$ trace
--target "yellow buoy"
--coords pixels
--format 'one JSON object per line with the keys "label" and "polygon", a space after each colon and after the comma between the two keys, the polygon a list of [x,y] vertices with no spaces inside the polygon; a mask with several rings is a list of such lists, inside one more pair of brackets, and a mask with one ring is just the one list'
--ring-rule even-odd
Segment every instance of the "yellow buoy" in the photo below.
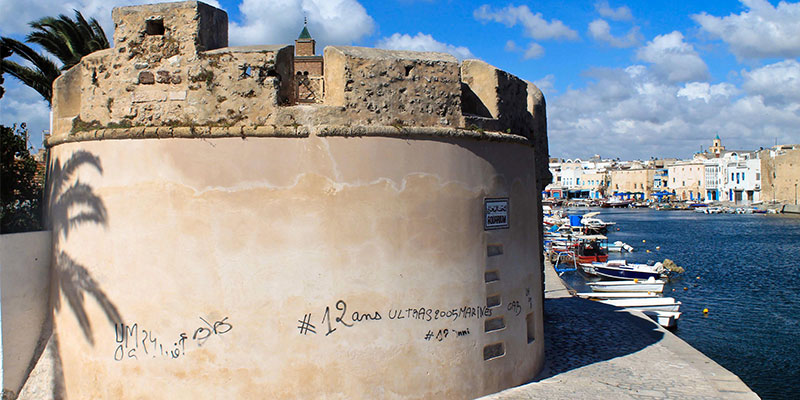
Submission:
{"label": "yellow buoy", "polygon": [[684,287],[683,290],[686,291],[688,290],[688,287]]}
{"label": "yellow buoy", "polygon": [[650,250],[646,250],[646,253],[650,253]]}
{"label": "yellow buoy", "polygon": [[695,278],[699,280],[700,278],[700,276],[698,276]]}
{"label": "yellow buoy", "polygon": [[646,240],[643,239],[642,242],[645,243],[646,243]]}
{"label": "yellow buoy", "polygon": [[703,311],[703,313],[704,315],[709,313],[709,312],[708,308],[704,308]]}
{"label": "yellow buoy", "polygon": [[634,283],[638,283],[638,278],[635,278],[634,281]]}

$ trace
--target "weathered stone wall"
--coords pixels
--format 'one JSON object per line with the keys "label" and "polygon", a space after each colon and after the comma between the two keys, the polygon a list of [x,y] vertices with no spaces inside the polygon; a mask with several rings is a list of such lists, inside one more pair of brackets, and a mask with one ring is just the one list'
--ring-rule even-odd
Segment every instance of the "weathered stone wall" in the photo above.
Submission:
{"label": "weathered stone wall", "polygon": [[[54,134],[59,135],[101,128],[124,128],[138,126],[184,126],[207,125],[228,126],[239,124],[268,125],[278,104],[288,104],[292,98],[291,77],[292,47],[272,46],[254,46],[256,47],[225,48],[199,53],[191,57],[180,54],[172,55],[165,47],[163,57],[136,56],[126,62],[120,59],[119,49],[112,49],[87,56],[67,73],[67,78],[58,80],[54,87],[55,97],[66,100],[67,107],[54,106],[54,118],[59,120],[54,126]],[[80,82],[81,90],[75,91],[73,82]]]}
{"label": "weathered stone wall", "polygon": [[462,126],[461,120],[459,68],[457,58],[444,53],[385,50],[338,46],[325,48],[326,105],[343,107],[352,124],[400,126]]}
{"label": "weathered stone wall", "polygon": [[761,161],[761,199],[768,202],[774,201],[786,204],[796,204],[800,195],[800,145],[786,146],[784,147],[795,147],[784,150],[763,150],[759,152],[759,157]]}
{"label": "weathered stone wall", "polygon": [[228,46],[227,13],[201,2],[193,1],[154,4],[144,7],[138,6],[113,8],[112,17],[115,24],[114,38],[115,48],[119,53],[127,54],[129,60],[157,62],[162,58],[169,58],[175,55],[182,54],[190,57],[199,52]]}

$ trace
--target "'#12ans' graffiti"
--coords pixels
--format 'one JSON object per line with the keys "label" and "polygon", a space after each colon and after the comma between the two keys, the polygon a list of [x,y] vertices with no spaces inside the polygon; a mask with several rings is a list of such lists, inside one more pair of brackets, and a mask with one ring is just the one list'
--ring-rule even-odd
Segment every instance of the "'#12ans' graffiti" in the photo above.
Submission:
{"label": "'#12ans' graffiti", "polygon": [[115,324],[115,340],[117,344],[114,353],[114,361],[120,361],[126,359],[153,358],[162,357],[170,359],[177,359],[185,354],[187,340],[194,342],[199,348],[212,336],[222,335],[230,331],[233,327],[226,317],[212,323],[203,318],[199,317],[204,324],[195,329],[191,337],[185,332],[180,333],[171,346],[168,342],[160,341],[153,331],[142,328],[136,323],[131,325],[121,324]]}
{"label": "'#12ans' graffiti", "polygon": [[[327,328],[325,337],[336,331],[338,327],[351,328],[357,323],[367,321],[376,321],[384,319],[379,312],[369,313],[365,313],[356,311],[349,315],[347,313],[347,305],[345,301],[340,300],[335,303],[335,311],[331,311],[330,305],[326,307],[320,324]],[[312,334],[316,334],[316,326],[311,323],[313,314],[309,313],[304,315],[303,319],[298,321],[299,325],[297,327],[302,335]],[[335,316],[334,323],[331,319],[332,314]]]}
{"label": "'#12ans' graffiti", "polygon": [[[386,314],[389,320],[401,320],[405,319],[426,321],[447,320],[455,321],[461,318],[467,319],[474,318],[478,319],[492,316],[492,309],[486,306],[467,306],[444,310],[427,307],[420,307],[400,309],[390,308]],[[319,323],[327,336],[342,328],[351,328],[357,324],[372,321],[379,321],[384,319],[379,311],[369,312],[362,312],[356,311],[348,313],[347,303],[343,300],[337,300],[333,311],[328,305],[322,314],[322,318]],[[306,313],[302,319],[297,320],[298,324],[297,328],[301,335],[317,334],[317,327],[314,323],[312,313]]]}

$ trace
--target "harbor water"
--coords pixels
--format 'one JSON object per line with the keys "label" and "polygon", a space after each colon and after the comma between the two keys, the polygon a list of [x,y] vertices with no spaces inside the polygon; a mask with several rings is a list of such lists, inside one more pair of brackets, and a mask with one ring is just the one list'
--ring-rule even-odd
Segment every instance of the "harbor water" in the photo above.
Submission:
{"label": "harbor water", "polygon": [[[688,211],[658,211],[647,209],[592,209],[601,212],[598,218],[618,223],[608,232],[609,243],[620,240],[635,247],[634,253],[610,253],[610,259],[624,258],[631,262],[663,261],[669,257],[687,271],[664,287],[664,295],[674,297],[681,302],[682,315],[675,334],[738,376],[760,396],[766,399],[795,399],[800,391],[800,215],[732,214],[705,214]],[[584,285],[584,276],[577,272],[568,272],[561,277],[578,291],[591,291]],[[569,211],[572,215],[585,213],[584,209]],[[702,314],[707,307],[708,315]]]}

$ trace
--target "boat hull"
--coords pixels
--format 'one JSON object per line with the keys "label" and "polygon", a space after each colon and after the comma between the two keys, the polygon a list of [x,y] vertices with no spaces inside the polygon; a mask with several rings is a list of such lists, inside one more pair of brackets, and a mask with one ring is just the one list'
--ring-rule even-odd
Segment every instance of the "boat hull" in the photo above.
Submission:
{"label": "boat hull", "polygon": [[664,283],[640,283],[633,285],[599,285],[588,283],[588,286],[595,292],[650,292],[659,293],[663,292]]}
{"label": "boat hull", "polygon": [[597,275],[614,279],[631,280],[637,279],[642,280],[646,280],[650,278],[657,279],[662,275],[657,272],[651,272],[636,270],[613,268],[594,265],[594,271]]}

